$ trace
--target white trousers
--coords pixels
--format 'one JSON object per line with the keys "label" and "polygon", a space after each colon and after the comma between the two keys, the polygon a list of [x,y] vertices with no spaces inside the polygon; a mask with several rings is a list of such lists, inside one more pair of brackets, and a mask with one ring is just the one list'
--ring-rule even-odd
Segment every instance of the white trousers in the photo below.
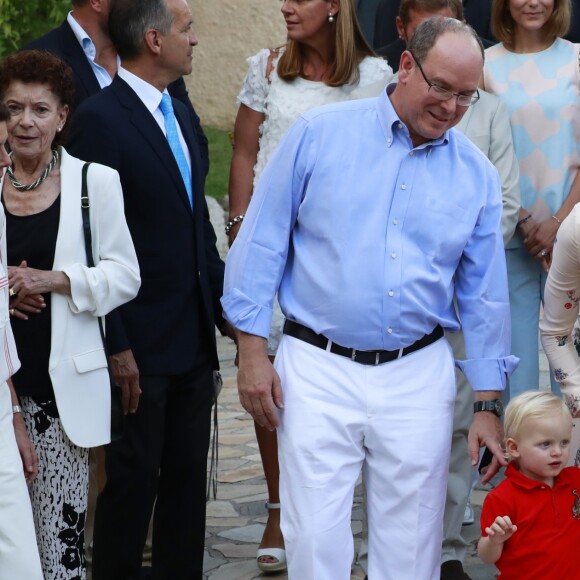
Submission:
{"label": "white trousers", "polygon": [[17,446],[14,433],[12,407],[9,389],[5,383],[0,383],[0,580],[42,580],[43,576],[36,541],[31,505],[23,471],[23,466]]}
{"label": "white trousers", "polygon": [[439,580],[443,520],[455,393],[454,365],[450,347],[445,339],[395,361],[374,367],[362,365],[285,335],[282,340],[275,363],[283,385],[284,403],[278,433],[282,530],[284,534],[291,580],[349,580],[354,551],[350,520],[355,484],[362,467],[367,488],[369,537],[368,575],[371,580]]}

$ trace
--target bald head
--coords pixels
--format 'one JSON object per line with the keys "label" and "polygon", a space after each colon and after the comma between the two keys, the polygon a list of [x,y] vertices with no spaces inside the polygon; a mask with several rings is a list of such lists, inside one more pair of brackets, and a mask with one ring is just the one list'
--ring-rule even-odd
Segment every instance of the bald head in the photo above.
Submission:
{"label": "bald head", "polygon": [[483,67],[483,49],[477,36],[471,28],[463,23],[454,19],[441,17],[434,17],[428,19],[418,27],[412,40],[401,58],[398,84],[391,96],[391,101],[397,113],[408,129],[414,146],[442,137],[445,132],[460,121],[467,109],[473,97],[477,97],[477,90]]}
{"label": "bald head", "polygon": [[408,44],[407,49],[415,55],[418,60],[422,62],[426,58],[428,53],[442,35],[449,33],[464,35],[473,47],[478,50],[481,55],[482,63],[484,58],[484,48],[477,34],[470,26],[463,22],[456,19],[439,16],[435,16],[427,19],[420,24],[415,31],[413,37]]}

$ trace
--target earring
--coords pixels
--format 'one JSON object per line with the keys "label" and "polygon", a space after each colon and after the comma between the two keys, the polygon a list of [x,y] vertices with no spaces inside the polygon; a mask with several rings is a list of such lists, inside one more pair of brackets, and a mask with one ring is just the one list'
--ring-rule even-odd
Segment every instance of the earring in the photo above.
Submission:
{"label": "earring", "polygon": [[333,23],[335,19],[333,14],[331,13],[329,13],[328,18],[328,22],[332,24]]}

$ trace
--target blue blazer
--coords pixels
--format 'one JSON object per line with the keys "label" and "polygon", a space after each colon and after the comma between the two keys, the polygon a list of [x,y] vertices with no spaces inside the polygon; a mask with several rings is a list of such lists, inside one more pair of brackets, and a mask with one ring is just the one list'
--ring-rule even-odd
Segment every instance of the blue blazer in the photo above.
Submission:
{"label": "blue blazer", "polygon": [[190,370],[197,346],[196,339],[199,330],[206,341],[214,368],[218,368],[215,340],[215,321],[222,325],[220,298],[222,293],[224,265],[217,252],[215,236],[204,195],[204,175],[201,151],[186,107],[179,101],[172,99],[174,109],[191,156],[194,207],[192,211],[179,169],[164,135],[156,121],[130,86],[117,75],[112,84],[81,104],[72,118],[72,131],[67,149],[80,158],[101,163],[117,170],[120,175],[124,198],[125,213],[140,265],[142,284],[138,295],[134,300],[116,310],[107,320],[107,340],[111,355],[132,348],[141,374],[174,374]]}

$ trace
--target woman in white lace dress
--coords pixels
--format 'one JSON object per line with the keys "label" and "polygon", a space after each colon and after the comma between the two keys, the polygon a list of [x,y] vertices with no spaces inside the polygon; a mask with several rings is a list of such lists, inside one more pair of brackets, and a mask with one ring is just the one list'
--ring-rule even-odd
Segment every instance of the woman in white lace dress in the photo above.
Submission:
{"label": "woman in white lace dress", "polygon": [[[392,77],[392,70],[385,60],[376,57],[364,39],[356,19],[354,0],[283,0],[281,10],[287,26],[288,40],[286,46],[273,50],[264,49],[248,60],[249,68],[238,99],[239,108],[235,125],[233,158],[231,165],[229,192],[229,221],[226,230],[231,246],[237,234],[250,201],[253,189],[270,157],[290,125],[303,113],[317,106],[335,102],[377,96]],[[276,432],[270,432],[256,424],[255,428],[267,482],[269,497],[268,507],[269,517],[257,557],[259,569],[266,571],[284,570],[287,566],[282,534],[280,530],[279,475]],[[282,332],[283,316],[276,303],[268,345],[268,353],[274,357]]]}

